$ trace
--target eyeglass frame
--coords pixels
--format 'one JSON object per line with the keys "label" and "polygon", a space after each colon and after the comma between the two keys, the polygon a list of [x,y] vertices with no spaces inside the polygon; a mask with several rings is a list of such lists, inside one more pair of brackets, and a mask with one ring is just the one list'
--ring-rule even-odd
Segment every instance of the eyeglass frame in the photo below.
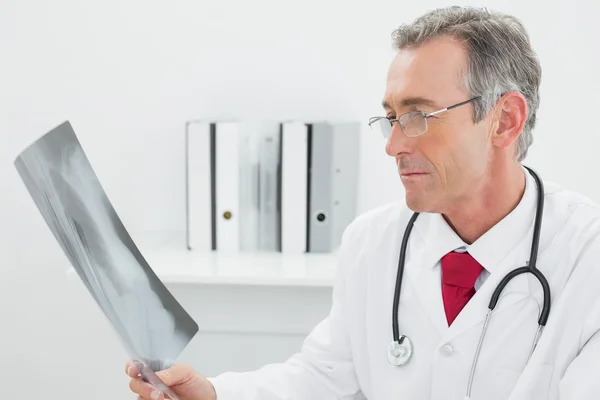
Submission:
{"label": "eyeglass frame", "polygon": [[[452,109],[472,102],[481,98],[483,96],[476,96],[468,100],[461,102],[455,104],[447,107],[427,114],[422,111],[410,111],[405,113],[394,119],[390,119],[384,116],[376,116],[369,119],[368,125],[372,129],[371,125],[376,122],[382,119],[386,119],[390,124],[391,128],[393,128],[393,123],[397,121],[404,134],[408,137],[417,137],[422,135],[426,133],[428,129],[427,119],[432,116],[435,116],[439,114]],[[425,121],[425,129],[423,132],[416,135],[408,136],[404,130],[402,122],[400,120],[402,117],[412,113],[420,113]],[[391,130],[388,136],[383,137],[387,139],[391,134]]]}

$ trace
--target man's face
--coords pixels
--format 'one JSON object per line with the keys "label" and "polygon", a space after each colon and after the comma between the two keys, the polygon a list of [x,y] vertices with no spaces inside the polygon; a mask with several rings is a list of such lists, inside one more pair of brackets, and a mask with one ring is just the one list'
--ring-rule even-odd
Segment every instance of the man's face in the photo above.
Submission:
{"label": "man's face", "polygon": [[[425,134],[415,137],[406,137],[398,123],[394,124],[386,145],[386,153],[395,158],[400,176],[406,192],[406,204],[414,211],[443,213],[450,208],[455,207],[483,182],[492,149],[489,131],[489,116],[478,124],[473,124],[473,104],[469,103],[427,119],[428,129]],[[456,42],[448,38],[442,38],[419,47],[399,51],[389,68],[386,90],[383,101],[387,118],[397,118],[406,112],[418,110],[427,114],[470,99],[460,83],[467,66],[467,51]]]}

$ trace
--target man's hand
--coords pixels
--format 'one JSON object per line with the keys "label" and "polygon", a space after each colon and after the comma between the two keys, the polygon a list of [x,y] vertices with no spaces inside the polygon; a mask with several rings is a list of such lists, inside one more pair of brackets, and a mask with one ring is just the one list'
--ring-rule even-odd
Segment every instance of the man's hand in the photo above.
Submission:
{"label": "man's hand", "polygon": [[[174,393],[178,395],[180,400],[216,400],[216,396],[214,388],[208,380],[197,373],[189,366],[181,364],[175,364],[170,368],[156,373],[163,383],[169,387]],[[128,376],[132,378],[129,385],[131,390],[135,393],[139,395],[138,400],[162,400],[166,397],[151,385],[142,380],[139,376],[139,372],[134,363],[130,360],[126,365],[126,372]]]}

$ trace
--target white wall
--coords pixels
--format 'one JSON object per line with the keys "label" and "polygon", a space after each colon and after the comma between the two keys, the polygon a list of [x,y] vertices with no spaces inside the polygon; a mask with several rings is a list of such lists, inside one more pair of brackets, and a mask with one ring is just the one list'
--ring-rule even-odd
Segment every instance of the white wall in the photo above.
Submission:
{"label": "white wall", "polygon": [[[42,397],[75,399],[90,391],[88,398],[129,398],[122,372],[124,353],[95,305],[78,284],[65,280],[66,262],[16,174],[11,162],[22,148],[49,129],[66,119],[71,120],[99,177],[124,222],[131,231],[184,229],[183,121],[200,117],[343,119],[366,119],[380,111],[386,68],[392,56],[390,34],[397,25],[446,2],[429,0],[417,2],[382,0],[355,2],[312,0],[292,2],[270,0],[244,1],[79,1],[3,0],[0,6],[0,300],[0,353],[3,359],[0,375],[4,396],[19,399]],[[595,172],[599,170],[597,121],[600,60],[597,51],[599,1],[581,0],[553,6],[531,1],[486,1],[485,5],[518,15],[526,24],[543,66],[542,99],[535,139],[528,162],[548,178],[600,201],[600,189]],[[364,130],[361,143],[359,207],[363,211],[403,195],[392,161],[384,155],[383,141]],[[293,292],[288,299],[318,296],[298,334],[328,307],[323,293]],[[193,298],[194,287],[172,288],[191,308],[204,297]],[[266,357],[289,352],[288,341]],[[376,172],[384,175],[383,179],[370,179]],[[188,361],[202,362],[185,353]]]}

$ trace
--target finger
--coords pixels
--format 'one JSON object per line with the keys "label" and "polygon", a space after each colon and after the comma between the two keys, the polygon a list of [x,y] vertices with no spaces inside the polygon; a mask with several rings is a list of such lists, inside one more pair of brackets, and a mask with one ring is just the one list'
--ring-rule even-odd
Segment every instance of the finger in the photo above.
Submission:
{"label": "finger", "polygon": [[156,374],[161,381],[167,386],[173,386],[187,382],[194,378],[194,371],[190,367],[183,364],[174,364],[169,368],[165,370],[159,371]]}
{"label": "finger", "polygon": [[130,380],[129,386],[131,391],[139,395],[142,399],[147,400],[164,400],[164,395],[159,391],[153,387],[153,386],[139,378],[135,378]]}
{"label": "finger", "polygon": [[126,364],[125,371],[128,376],[132,378],[135,378],[139,376],[140,372],[136,366],[136,364],[134,360],[129,360]]}

